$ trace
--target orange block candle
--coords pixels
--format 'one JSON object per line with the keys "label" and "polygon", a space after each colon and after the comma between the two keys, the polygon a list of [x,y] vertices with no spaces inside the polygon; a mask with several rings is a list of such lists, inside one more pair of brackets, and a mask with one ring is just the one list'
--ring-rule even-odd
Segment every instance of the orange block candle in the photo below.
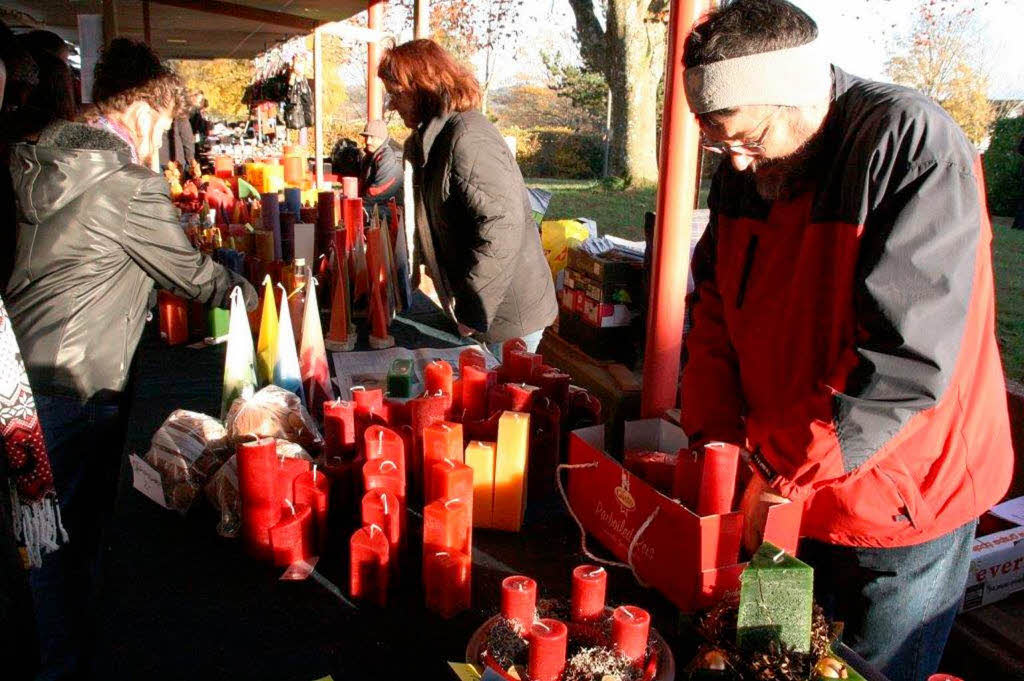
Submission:
{"label": "orange block candle", "polygon": [[471,504],[473,499],[473,469],[463,463],[445,459],[432,465],[432,486],[426,499],[427,503],[440,499],[462,499]]}
{"label": "orange block candle", "polygon": [[519,531],[522,525],[526,502],[526,475],[530,420],[529,415],[517,412],[506,412],[500,416],[494,475],[494,496],[492,516],[492,527],[509,531]]}
{"label": "orange block candle", "polygon": [[460,499],[441,499],[426,505],[423,512],[423,541],[425,555],[431,551],[453,549],[467,554],[471,554],[472,528],[470,504]]}
{"label": "orange block candle", "polygon": [[465,451],[465,464],[472,469],[473,481],[473,500],[472,505],[473,523],[474,527],[492,527],[493,504],[494,498],[494,480],[496,444],[491,442],[474,441],[469,443]]}

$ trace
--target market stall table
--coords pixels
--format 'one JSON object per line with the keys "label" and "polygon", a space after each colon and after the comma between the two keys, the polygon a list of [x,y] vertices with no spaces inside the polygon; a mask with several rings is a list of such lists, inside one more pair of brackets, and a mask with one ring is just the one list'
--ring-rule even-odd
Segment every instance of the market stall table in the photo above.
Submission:
{"label": "market stall table", "polygon": [[[334,679],[453,678],[445,662],[463,661],[466,644],[475,629],[498,610],[501,580],[512,574],[528,574],[539,582],[541,597],[569,598],[572,568],[587,561],[580,553],[577,531],[556,498],[530,505],[522,533],[474,531],[472,609],[446,621],[426,610],[418,572],[418,550],[408,550],[405,560],[415,567],[403,571],[387,609],[347,602],[348,543],[336,535],[311,579],[299,582],[279,581],[281,570],[248,558],[237,541],[217,537],[215,513],[204,503],[184,517],[161,508],[132,488],[128,469],[124,466],[119,499],[105,542],[98,607],[96,674],[98,678],[174,679],[233,678],[311,681],[331,674]],[[224,345],[196,349],[163,345],[151,324],[137,354],[128,415],[127,452],[145,452],[153,434],[170,412],[179,407],[215,414],[219,406]],[[654,614],[654,624],[670,641],[680,667],[691,658],[696,641],[673,607],[654,591],[642,589],[626,570],[611,569],[607,591],[615,602],[635,604]],[[442,347],[446,344],[422,332],[423,327],[398,322],[391,327],[400,345]],[[422,535],[420,515],[409,513],[409,537]],[[444,324],[428,314],[419,322]]]}

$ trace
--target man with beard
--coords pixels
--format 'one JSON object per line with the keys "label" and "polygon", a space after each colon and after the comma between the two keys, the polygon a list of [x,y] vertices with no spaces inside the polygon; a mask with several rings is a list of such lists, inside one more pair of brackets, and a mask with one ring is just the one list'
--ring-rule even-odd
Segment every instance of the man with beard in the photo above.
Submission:
{"label": "man with beard", "polygon": [[814,20],[784,0],[737,0],[705,17],[688,36],[683,57],[687,98],[700,123],[706,148],[724,156],[710,191],[711,222],[695,253],[691,329],[686,338],[687,363],[682,378],[682,421],[692,443],[734,442],[748,452],[752,475],[742,497],[745,547],[755,549],[761,538],[767,504],[785,498],[804,505],[800,555],[815,567],[816,597],[830,615],[846,624],[844,639],[895,681],[919,681],[936,669],[963,591],[977,517],[1004,496],[1013,466],[1002,368],[995,336],[991,236],[977,154],[959,128],[936,103],[916,91],[857,78],[831,65],[821,54]]}

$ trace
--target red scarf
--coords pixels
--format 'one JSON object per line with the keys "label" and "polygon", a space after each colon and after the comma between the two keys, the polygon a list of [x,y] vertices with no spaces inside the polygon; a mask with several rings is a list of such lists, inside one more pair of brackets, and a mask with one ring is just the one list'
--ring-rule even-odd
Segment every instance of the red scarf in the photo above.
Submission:
{"label": "red scarf", "polygon": [[30,566],[36,567],[41,564],[42,555],[58,549],[61,541],[67,541],[67,534],[62,525],[49,459],[33,396],[17,342],[4,304],[0,299],[0,444],[7,459],[13,499],[15,534],[25,545]]}

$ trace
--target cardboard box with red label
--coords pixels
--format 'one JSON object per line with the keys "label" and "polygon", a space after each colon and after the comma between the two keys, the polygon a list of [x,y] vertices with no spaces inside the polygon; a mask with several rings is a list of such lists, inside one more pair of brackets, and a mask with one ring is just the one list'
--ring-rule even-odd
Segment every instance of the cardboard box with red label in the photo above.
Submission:
{"label": "cardboard box with red label", "polygon": [[[740,511],[701,517],[629,472],[607,452],[603,425],[573,431],[569,446],[568,496],[571,509],[586,530],[618,558],[632,567],[639,579],[657,589],[684,612],[692,612],[707,607],[729,592],[739,588],[739,577],[746,564],[740,561],[743,518]],[[675,452],[687,445],[687,438],[679,427],[659,418],[625,423],[623,449],[644,449],[663,452]],[[769,508],[764,538],[791,552],[797,549],[802,509],[802,504],[787,502]]]}
{"label": "cardboard box with red label", "polygon": [[[599,328],[625,327],[630,325],[634,315],[626,305],[603,303],[595,300],[584,295],[582,309],[579,313],[585,322],[591,326]],[[580,290],[576,294],[583,294]]]}

